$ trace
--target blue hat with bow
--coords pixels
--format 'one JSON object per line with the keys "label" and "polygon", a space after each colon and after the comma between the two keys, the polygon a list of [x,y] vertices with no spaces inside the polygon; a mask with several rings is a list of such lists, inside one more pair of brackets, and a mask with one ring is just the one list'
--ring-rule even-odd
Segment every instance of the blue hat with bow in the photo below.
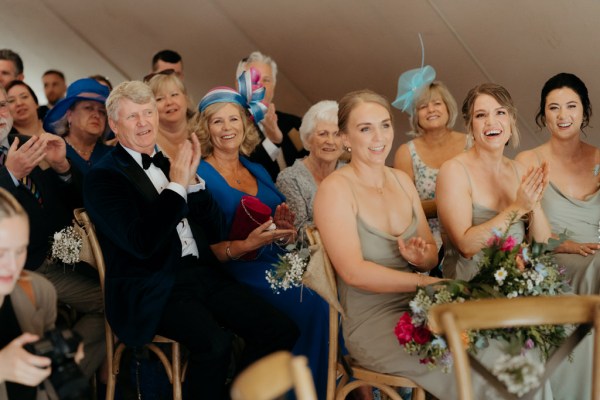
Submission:
{"label": "blue hat with bow", "polygon": [[198,106],[198,110],[202,112],[210,105],[216,103],[221,103],[226,102],[238,104],[249,111],[256,123],[262,121],[267,111],[267,106],[262,101],[265,94],[265,88],[256,84],[254,81],[258,82],[260,75],[256,75],[257,71],[252,71],[255,73],[247,73],[245,70],[238,78],[238,82],[239,92],[229,87],[222,86],[211,89],[201,100]]}

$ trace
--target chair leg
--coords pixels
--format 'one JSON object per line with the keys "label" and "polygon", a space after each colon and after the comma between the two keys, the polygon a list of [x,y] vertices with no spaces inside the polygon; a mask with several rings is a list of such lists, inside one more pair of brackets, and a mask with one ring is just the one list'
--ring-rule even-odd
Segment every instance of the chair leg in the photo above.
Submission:
{"label": "chair leg", "polygon": [[426,398],[425,390],[424,389],[420,387],[415,387],[417,388],[413,388],[412,396],[412,400],[425,400]]}
{"label": "chair leg", "polygon": [[181,364],[180,347],[179,343],[175,342],[172,345],[172,376],[173,396],[173,400],[182,400],[182,383]]}
{"label": "chair leg", "polygon": [[111,374],[110,374],[108,378],[106,392],[106,400],[114,400],[115,391],[116,377],[115,375]]}

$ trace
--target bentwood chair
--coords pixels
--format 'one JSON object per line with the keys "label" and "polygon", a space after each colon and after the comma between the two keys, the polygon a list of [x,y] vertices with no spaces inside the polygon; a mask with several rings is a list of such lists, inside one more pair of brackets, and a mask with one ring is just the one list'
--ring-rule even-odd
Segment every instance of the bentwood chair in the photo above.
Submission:
{"label": "bentwood chair", "polygon": [[238,375],[232,384],[231,393],[232,400],[270,400],[279,398],[293,388],[297,400],[317,400],[317,397],[311,372],[308,366],[307,358],[303,356],[293,356],[290,352],[280,351],[264,357],[251,365]]}
{"label": "bentwood chair", "polygon": [[[182,383],[185,377],[185,372],[187,365],[181,366],[180,344],[177,342],[168,338],[157,335],[153,339],[152,343],[146,344],[146,347],[156,355],[164,366],[167,375],[173,389],[173,400],[182,400]],[[106,394],[106,400],[112,400],[114,399],[117,376],[120,371],[120,365],[122,356],[125,349],[125,344],[117,342],[108,321],[105,318],[106,345],[108,364],[108,380]],[[102,290],[104,294],[105,270],[104,258],[95,231],[95,229],[88,215],[83,208],[74,210],[75,221],[83,229],[86,236],[83,240],[88,240],[93,256],[95,266],[98,271]],[[167,356],[158,344],[166,345],[171,348],[171,361]]]}
{"label": "bentwood chair", "polygon": [[[425,390],[413,381],[407,378],[373,371],[361,366],[349,356],[343,357],[340,352],[339,337],[341,319],[340,314],[336,307],[329,303],[329,344],[328,365],[327,400],[344,400],[352,390],[362,386],[371,386],[377,388],[392,400],[403,400],[394,388],[413,388],[412,400],[425,400]],[[310,244],[320,246],[324,261],[325,275],[334,298],[337,298],[337,285],[334,270],[323,245],[317,229],[309,227],[306,231]]]}
{"label": "bentwood chair", "polygon": [[503,396],[508,399],[531,399],[538,390],[531,390],[522,397],[518,397],[509,392],[503,384],[485,367],[474,357],[469,354],[462,341],[462,335],[467,330],[491,329],[505,327],[514,327],[544,325],[581,324],[547,360],[541,382],[545,382],[555,369],[571,352],[593,327],[595,332],[594,341],[592,377],[593,381],[592,399],[600,400],[600,346],[598,334],[600,327],[600,296],[550,296],[491,299],[446,304],[433,306],[429,312],[429,322],[433,331],[446,337],[454,360],[454,368],[459,399],[466,400],[473,400],[471,373],[471,366]]}

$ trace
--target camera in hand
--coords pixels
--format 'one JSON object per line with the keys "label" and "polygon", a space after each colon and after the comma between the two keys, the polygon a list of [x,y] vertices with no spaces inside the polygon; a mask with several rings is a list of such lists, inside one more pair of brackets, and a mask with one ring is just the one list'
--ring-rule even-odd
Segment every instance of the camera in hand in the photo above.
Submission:
{"label": "camera in hand", "polygon": [[44,333],[44,337],[35,342],[27,344],[24,347],[27,351],[38,356],[47,357],[51,359],[51,364],[52,372],[49,379],[56,393],[61,400],[67,400],[90,399],[90,390],[88,381],[83,374],[81,369],[75,362],[74,358],[82,338],[76,333],[69,329],[54,329]]}

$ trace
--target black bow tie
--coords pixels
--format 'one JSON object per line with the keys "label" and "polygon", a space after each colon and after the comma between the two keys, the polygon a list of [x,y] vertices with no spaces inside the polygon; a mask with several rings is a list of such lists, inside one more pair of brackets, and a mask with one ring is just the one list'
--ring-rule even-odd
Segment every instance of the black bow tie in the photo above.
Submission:
{"label": "black bow tie", "polygon": [[159,151],[153,157],[148,155],[149,154],[142,153],[142,165],[145,171],[149,168],[151,164],[153,164],[165,172],[165,176],[166,174],[168,178],[168,170],[170,166],[169,160],[165,157],[163,153]]}

